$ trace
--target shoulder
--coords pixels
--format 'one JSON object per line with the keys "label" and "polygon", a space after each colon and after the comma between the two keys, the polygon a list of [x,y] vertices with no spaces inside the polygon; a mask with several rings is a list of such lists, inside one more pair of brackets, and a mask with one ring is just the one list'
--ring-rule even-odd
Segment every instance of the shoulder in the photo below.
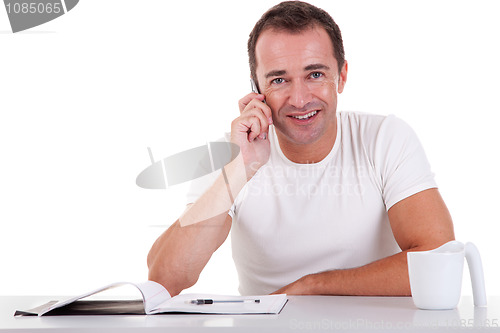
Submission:
{"label": "shoulder", "polygon": [[413,131],[407,123],[401,119],[393,115],[380,115],[361,112],[343,111],[339,113],[339,119],[342,132],[346,134],[351,132],[351,136],[355,135],[360,137],[365,143],[376,143],[378,140],[393,139],[397,137],[404,137],[409,135],[413,135]]}
{"label": "shoulder", "polygon": [[401,119],[392,114],[388,115],[383,115],[354,111],[344,111],[340,112],[338,118],[343,126],[347,126],[356,127],[363,130],[372,131],[377,131],[381,129],[388,129],[392,128],[396,129],[401,127],[405,128],[405,129],[409,127],[408,124]]}

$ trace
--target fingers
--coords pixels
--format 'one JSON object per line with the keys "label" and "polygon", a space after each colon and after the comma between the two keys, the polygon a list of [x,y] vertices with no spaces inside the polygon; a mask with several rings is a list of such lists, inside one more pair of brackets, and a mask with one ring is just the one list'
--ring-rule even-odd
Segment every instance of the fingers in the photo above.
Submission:
{"label": "fingers", "polygon": [[247,106],[253,99],[256,99],[262,102],[264,101],[265,97],[264,95],[255,93],[251,93],[239,100],[238,104],[240,112],[241,114],[243,111]]}
{"label": "fingers", "polygon": [[242,135],[245,134],[248,141],[251,142],[257,138],[259,138],[263,140],[267,138],[268,129],[270,124],[272,124],[272,112],[268,105],[264,102],[265,96],[261,94],[251,93],[239,100],[240,116],[233,123],[234,128]]}
{"label": "fingers", "polygon": [[256,111],[254,109],[244,114],[247,114],[248,120],[251,125],[248,136],[248,141],[250,142],[254,140],[258,137],[263,140],[267,135],[269,125],[268,121],[262,112]]}
{"label": "fingers", "polygon": [[248,133],[248,141],[251,142],[257,137],[262,134],[261,129],[264,126],[261,126],[260,121],[256,118],[258,117],[252,117],[248,119],[250,124],[250,127]]}
{"label": "fingers", "polygon": [[[260,94],[251,93],[240,100],[239,104],[240,106],[240,114],[249,110],[254,109],[260,109],[268,120],[269,124],[272,124],[272,113],[270,108],[264,101],[264,95]],[[242,110],[241,108],[244,104],[244,108]]]}
{"label": "fingers", "polygon": [[235,131],[239,133],[244,134],[249,142],[251,142],[257,138],[266,139],[269,126],[269,122],[267,118],[261,110],[256,108],[253,108],[242,113],[242,115],[233,121],[233,127]]}

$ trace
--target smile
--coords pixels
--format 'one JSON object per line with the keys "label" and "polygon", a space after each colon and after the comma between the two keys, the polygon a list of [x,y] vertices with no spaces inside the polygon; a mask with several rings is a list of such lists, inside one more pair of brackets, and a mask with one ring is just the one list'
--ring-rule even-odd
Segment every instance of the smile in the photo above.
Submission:
{"label": "smile", "polygon": [[318,111],[313,111],[309,113],[301,116],[291,116],[294,118],[302,120],[307,119],[311,117],[312,117],[317,114]]}

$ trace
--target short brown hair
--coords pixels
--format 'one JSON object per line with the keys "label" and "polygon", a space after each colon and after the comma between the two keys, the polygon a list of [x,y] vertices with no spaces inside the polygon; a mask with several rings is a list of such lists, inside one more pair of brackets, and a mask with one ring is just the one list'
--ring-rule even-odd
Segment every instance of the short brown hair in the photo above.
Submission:
{"label": "short brown hair", "polygon": [[307,29],[315,26],[319,26],[324,28],[331,39],[335,57],[338,64],[339,74],[344,63],[344,48],[340,29],[333,19],[326,11],[307,3],[299,1],[285,1],[267,10],[256,24],[249,36],[248,47],[249,62],[252,79],[258,84],[256,74],[257,63],[255,50],[257,41],[262,32],[267,29],[271,29],[280,30],[293,33],[299,33]]}

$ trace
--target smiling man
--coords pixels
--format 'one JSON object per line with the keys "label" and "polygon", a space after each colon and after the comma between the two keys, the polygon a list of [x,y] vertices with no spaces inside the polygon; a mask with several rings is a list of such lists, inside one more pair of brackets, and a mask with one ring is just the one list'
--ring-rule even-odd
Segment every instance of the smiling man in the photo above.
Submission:
{"label": "smiling man", "polygon": [[250,35],[248,46],[251,75],[261,93],[251,93],[239,100],[240,116],[232,122],[230,141],[240,146],[240,154],[215,181],[194,190],[193,202],[182,216],[154,244],[148,257],[149,278],[162,284],[174,295],[194,284],[213,253],[225,240],[231,230],[233,256],[240,280],[240,292],[245,295],[271,293],[341,295],[410,295],[406,252],[432,249],[454,238],[451,218],[437,188],[423,149],[411,128],[396,117],[337,111],[337,97],[343,90],[347,80],[348,66],[345,60],[340,30],[328,13],[304,2],[288,1],[271,8],[257,23]]}

